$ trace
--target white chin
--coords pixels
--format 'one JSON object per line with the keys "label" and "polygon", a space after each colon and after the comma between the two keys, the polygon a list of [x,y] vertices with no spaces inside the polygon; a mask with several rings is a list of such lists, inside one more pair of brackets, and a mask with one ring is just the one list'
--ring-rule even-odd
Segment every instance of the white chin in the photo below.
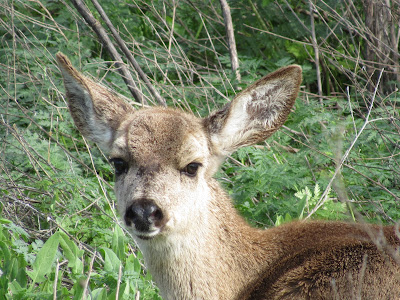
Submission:
{"label": "white chin", "polygon": [[161,231],[157,229],[155,230],[144,232],[137,231],[135,230],[133,231],[133,235],[138,238],[144,240],[149,240],[153,238],[159,234],[160,232]]}

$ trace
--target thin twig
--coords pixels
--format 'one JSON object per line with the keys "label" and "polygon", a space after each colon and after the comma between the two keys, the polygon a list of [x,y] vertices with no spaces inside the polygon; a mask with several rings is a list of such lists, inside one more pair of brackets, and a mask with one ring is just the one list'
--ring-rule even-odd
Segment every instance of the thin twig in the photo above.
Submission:
{"label": "thin twig", "polygon": [[141,68],[132,54],[129,50],[125,43],[120,36],[105,12],[97,0],[92,0],[93,5],[95,6],[100,15],[107,25],[111,32],[114,38],[118,45],[129,61],[146,85],[151,94],[152,94],[160,105],[166,106],[166,102],[157,91],[151,83],[147,76]]}
{"label": "thin twig", "polygon": [[231,62],[231,67],[232,71],[235,75],[238,82],[242,81],[241,80],[241,76],[239,70],[239,62],[236,48],[236,44],[235,39],[233,27],[231,15],[229,6],[226,0],[220,0],[221,7],[224,19],[227,38],[227,42],[228,44]]}
{"label": "thin twig", "polygon": [[94,30],[102,44],[104,45],[115,62],[117,67],[118,73],[119,71],[121,75],[132,95],[137,101],[143,104],[148,104],[141,91],[137,88],[132,76],[128,70],[123,62],[121,57],[108,36],[106,31],[91,13],[85,5],[81,0],[71,0],[71,1],[75,7],[85,20],[90,27]]}
{"label": "thin twig", "polygon": [[354,116],[350,98],[349,87],[347,87],[346,90],[346,94],[349,105],[349,109],[351,114],[352,120],[354,131],[357,135],[357,129]]}
{"label": "thin twig", "polygon": [[322,106],[323,103],[321,96],[322,98],[322,84],[321,79],[320,64],[319,53],[319,49],[316,36],[314,20],[314,13],[315,7],[313,3],[313,0],[309,0],[310,17],[311,23],[311,27],[312,43],[314,50],[314,57],[316,69],[317,81],[319,99]]}
{"label": "thin twig", "polygon": [[252,9],[254,14],[262,27],[265,31],[268,31],[268,28],[266,24],[260,14],[258,9],[255,6],[252,0],[248,0],[248,2]]}
{"label": "thin twig", "polygon": [[[175,23],[176,13],[177,3],[174,1],[176,0],[172,0],[172,19],[170,28],[169,32],[168,43],[168,48],[167,50],[169,55],[167,59],[167,66],[169,63],[169,61],[172,57],[171,52],[171,48],[173,43],[174,37],[174,33]],[[164,84],[166,83],[167,79],[168,72],[169,70],[167,69],[163,75],[164,79]],[[181,77],[179,75],[180,81],[182,84]]]}
{"label": "thin twig", "polygon": [[135,300],[140,300],[140,292],[138,289],[135,295]]}
{"label": "thin twig", "polygon": [[[396,200],[400,202],[400,198],[383,185],[380,183],[374,180],[370,177],[364,174],[352,166],[346,163],[343,163],[343,166],[346,167],[355,172],[369,181],[373,184],[378,186],[383,190],[386,192]],[[294,141],[311,150],[328,159],[333,160],[333,158],[309,144],[304,143],[300,140],[296,138],[293,136],[291,136],[283,131],[282,132],[288,136]]]}
{"label": "thin twig", "polygon": [[118,300],[119,298],[119,294],[121,281],[122,275],[122,264],[120,264],[119,269],[117,284],[115,299]]}
{"label": "thin twig", "polygon": [[371,102],[364,124],[356,135],[352,143],[348,149],[346,151],[341,160],[337,164],[335,171],[324,192],[321,196],[316,205],[311,212],[307,215],[306,219],[310,218],[323,204],[325,202],[332,185],[337,175],[339,174],[342,167],[345,161],[349,155],[354,146],[363,132],[366,126],[372,122],[374,122],[374,120],[370,121],[369,119],[373,106],[379,84],[384,70],[383,68],[380,73],[376,87]]}
{"label": "thin twig", "polygon": [[31,205],[26,202],[32,202],[30,201],[25,201],[26,197],[24,196],[22,200],[17,198],[10,195],[5,196],[15,202],[16,202],[22,206],[27,208],[34,213],[32,214],[39,217],[45,219],[48,223],[52,223],[59,229],[63,232],[72,240],[77,244],[81,245],[82,248],[86,251],[90,253],[95,256],[97,255],[97,259],[102,263],[104,263],[104,261],[100,254],[99,256],[96,251],[92,250],[93,249],[91,246],[80,241],[72,235],[59,223],[51,216],[43,213],[35,208]]}
{"label": "thin twig", "polygon": [[88,288],[88,284],[90,279],[90,277],[93,267],[94,261],[96,257],[96,251],[93,255],[93,256],[90,263],[88,272],[88,276],[84,283],[84,287],[82,297],[84,299],[88,298],[86,296]]}
{"label": "thin twig", "polygon": [[[100,174],[95,173],[95,175],[97,179],[103,195],[107,202],[113,215],[113,220],[116,222],[118,222],[118,217],[117,217],[114,205],[112,205],[112,203],[107,195],[107,192],[103,184],[101,176],[98,175]],[[87,153],[89,154],[90,159],[93,170],[95,170],[96,169],[90,148],[85,138],[83,138],[83,140],[87,149]]]}
{"label": "thin twig", "polygon": [[58,259],[57,258],[56,265],[55,276],[53,286],[53,300],[56,300],[57,298],[57,290],[58,276],[60,264]]}

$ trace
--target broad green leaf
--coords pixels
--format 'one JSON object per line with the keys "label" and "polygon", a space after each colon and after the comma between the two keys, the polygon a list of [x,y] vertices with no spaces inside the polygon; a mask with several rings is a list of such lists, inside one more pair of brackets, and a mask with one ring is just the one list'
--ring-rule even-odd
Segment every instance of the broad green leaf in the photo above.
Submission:
{"label": "broad green leaf", "polygon": [[119,299],[129,299],[131,296],[130,292],[130,288],[129,281],[128,281],[125,283],[121,284],[120,289],[120,295]]}
{"label": "broad green leaf", "polygon": [[7,277],[5,276],[0,276],[0,295],[6,295],[8,291],[9,283],[9,281]]}
{"label": "broad green leaf", "polygon": [[10,255],[11,255],[9,250],[5,242],[0,241],[0,252],[2,259],[4,259],[6,261],[10,259]]}
{"label": "broad green leaf", "polygon": [[7,219],[1,218],[0,219],[0,224],[8,224],[13,222]]}
{"label": "broad green leaf", "polygon": [[121,228],[117,223],[114,228],[114,230],[112,238],[112,247],[111,247],[114,252],[118,257],[121,260],[125,260],[126,256],[125,251],[125,237],[123,232]]}
{"label": "broad green leaf", "polygon": [[138,277],[142,269],[141,265],[140,264],[139,259],[132,254],[127,258],[127,259],[125,263],[124,270],[124,275],[135,276],[137,276]]}
{"label": "broad green leaf", "polygon": [[104,262],[104,269],[106,272],[110,272],[117,273],[117,275],[119,271],[119,267],[121,263],[121,262],[117,256],[111,249],[107,248],[103,247],[105,248],[101,248],[101,252],[103,252]]}
{"label": "broad green leaf", "polygon": [[10,281],[14,280],[17,276],[19,268],[18,260],[16,258],[12,258],[8,267],[8,272]]}
{"label": "broad green leaf", "polygon": [[53,264],[56,258],[57,251],[59,244],[60,238],[60,234],[57,232],[51,236],[45,243],[37,255],[34,263],[33,264],[33,270],[27,272],[29,276],[33,282],[31,286],[32,288],[34,285],[34,283],[38,283],[42,282],[46,280],[45,275],[49,274],[51,270]]}
{"label": "broad green leaf", "polygon": [[119,290],[118,299],[116,296],[116,289],[113,290],[108,296],[108,300],[121,299],[131,299],[132,297],[131,293],[130,295],[130,290],[129,281],[126,283],[121,283]]}
{"label": "broad green leaf", "polygon": [[18,282],[14,280],[15,281],[10,282],[9,287],[10,290],[13,295],[17,295],[23,292],[25,289],[21,287],[21,286]]}
{"label": "broad green leaf", "polygon": [[83,250],[80,250],[74,242],[70,239],[68,237],[65,233],[60,232],[60,245],[62,248],[64,252],[65,257],[68,259],[68,266],[72,268],[74,274],[81,274],[83,271],[83,264],[80,258],[81,258],[83,254]]}
{"label": "broad green leaf", "polygon": [[91,294],[91,299],[96,300],[106,300],[107,298],[107,292],[105,288],[97,288],[99,289],[95,289]]}
{"label": "broad green leaf", "polygon": [[19,283],[22,288],[26,288],[27,286],[27,277],[26,270],[25,268],[21,268],[21,265],[16,275],[15,280]]}

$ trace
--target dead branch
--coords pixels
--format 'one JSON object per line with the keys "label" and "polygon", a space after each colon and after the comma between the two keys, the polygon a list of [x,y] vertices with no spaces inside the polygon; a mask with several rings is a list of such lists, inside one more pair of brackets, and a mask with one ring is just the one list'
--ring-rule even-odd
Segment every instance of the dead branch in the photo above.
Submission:
{"label": "dead branch", "polygon": [[322,85],[320,67],[319,50],[317,41],[316,36],[314,20],[314,16],[313,11],[316,10],[316,9],[312,0],[309,0],[310,17],[311,23],[312,44],[314,49],[316,72],[317,78],[318,94],[320,97],[320,102],[322,105]]}
{"label": "dead branch", "polygon": [[106,31],[90,12],[84,3],[80,0],[71,0],[72,3],[90,27],[94,30],[98,37],[100,41],[105,47],[115,62],[117,67],[118,72],[120,73],[124,81],[131,93],[134,98],[139,102],[143,104],[147,104],[147,102],[140,90],[137,88],[135,83],[130,73],[123,62],[121,57],[108,36]]}
{"label": "dead branch", "polygon": [[224,19],[228,45],[230,55],[232,72],[235,74],[236,78],[239,83],[241,80],[241,76],[239,70],[239,63],[238,58],[234,33],[231,15],[229,6],[226,0],[220,0],[221,7]]}
{"label": "dead branch", "polygon": [[105,12],[97,0],[92,0],[92,2],[102,18],[105,22],[110,30],[115,40],[126,57],[140,77],[145,83],[150,92],[155,98],[160,105],[166,106],[166,102],[157,91],[151,83],[147,76],[141,68],[129,50],[125,43],[120,36],[110,20]]}

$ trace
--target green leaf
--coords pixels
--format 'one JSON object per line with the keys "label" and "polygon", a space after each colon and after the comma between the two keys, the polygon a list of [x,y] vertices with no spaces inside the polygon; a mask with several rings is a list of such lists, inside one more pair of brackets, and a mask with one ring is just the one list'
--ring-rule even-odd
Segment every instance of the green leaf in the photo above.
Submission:
{"label": "green leaf", "polygon": [[82,274],[83,270],[83,264],[80,258],[81,258],[83,254],[83,250],[80,250],[74,242],[64,233],[60,232],[60,245],[64,252],[64,256],[66,257],[68,261],[68,266],[73,269],[73,273],[78,274]]}
{"label": "green leaf", "polygon": [[114,252],[113,250],[103,247],[105,248],[101,248],[101,252],[103,252],[104,264],[104,269],[106,272],[117,273],[118,275],[119,269],[120,264],[121,266],[121,262],[120,260]]}
{"label": "green leaf", "polygon": [[8,261],[10,259],[11,255],[9,250],[8,247],[5,242],[0,241],[0,250],[1,258],[6,261]]}
{"label": "green leaf", "polygon": [[21,286],[18,282],[14,280],[15,281],[10,282],[9,286],[10,292],[11,290],[12,295],[17,295],[22,294],[25,290],[25,289],[21,287]]}
{"label": "green leaf", "polygon": [[112,238],[112,247],[111,247],[114,252],[118,257],[120,260],[124,260],[126,259],[125,248],[125,237],[123,232],[121,228],[117,223],[114,228],[114,230]]}
{"label": "green leaf", "polygon": [[35,283],[40,283],[46,280],[45,275],[49,274],[56,258],[57,251],[60,240],[60,234],[57,232],[51,236],[45,243],[37,255],[34,263],[33,264],[33,270],[27,272],[29,276],[33,282],[30,288],[33,288]]}
{"label": "green leaf", "polygon": [[97,288],[99,289],[95,289],[92,293],[92,299],[95,300],[103,300],[107,299],[107,292],[105,288]]}
{"label": "green leaf", "polygon": [[[132,297],[130,290],[129,281],[126,283],[122,283],[120,286],[119,290],[118,299],[131,299]],[[108,297],[108,300],[112,300],[117,299],[116,296],[116,289],[112,291]]]}
{"label": "green leaf", "polygon": [[132,254],[126,259],[126,261],[124,269],[124,275],[134,276],[138,277],[142,269],[140,262],[138,258]]}
{"label": "green leaf", "polygon": [[19,283],[21,287],[26,288],[27,284],[27,277],[26,270],[25,268],[21,268],[21,265],[20,267],[17,274],[16,275],[15,280]]}
{"label": "green leaf", "polygon": [[7,219],[1,218],[0,219],[0,224],[9,224],[13,222]]}
{"label": "green leaf", "polygon": [[5,295],[7,294],[9,285],[9,281],[7,277],[2,275],[1,277],[0,275],[0,295]]}

